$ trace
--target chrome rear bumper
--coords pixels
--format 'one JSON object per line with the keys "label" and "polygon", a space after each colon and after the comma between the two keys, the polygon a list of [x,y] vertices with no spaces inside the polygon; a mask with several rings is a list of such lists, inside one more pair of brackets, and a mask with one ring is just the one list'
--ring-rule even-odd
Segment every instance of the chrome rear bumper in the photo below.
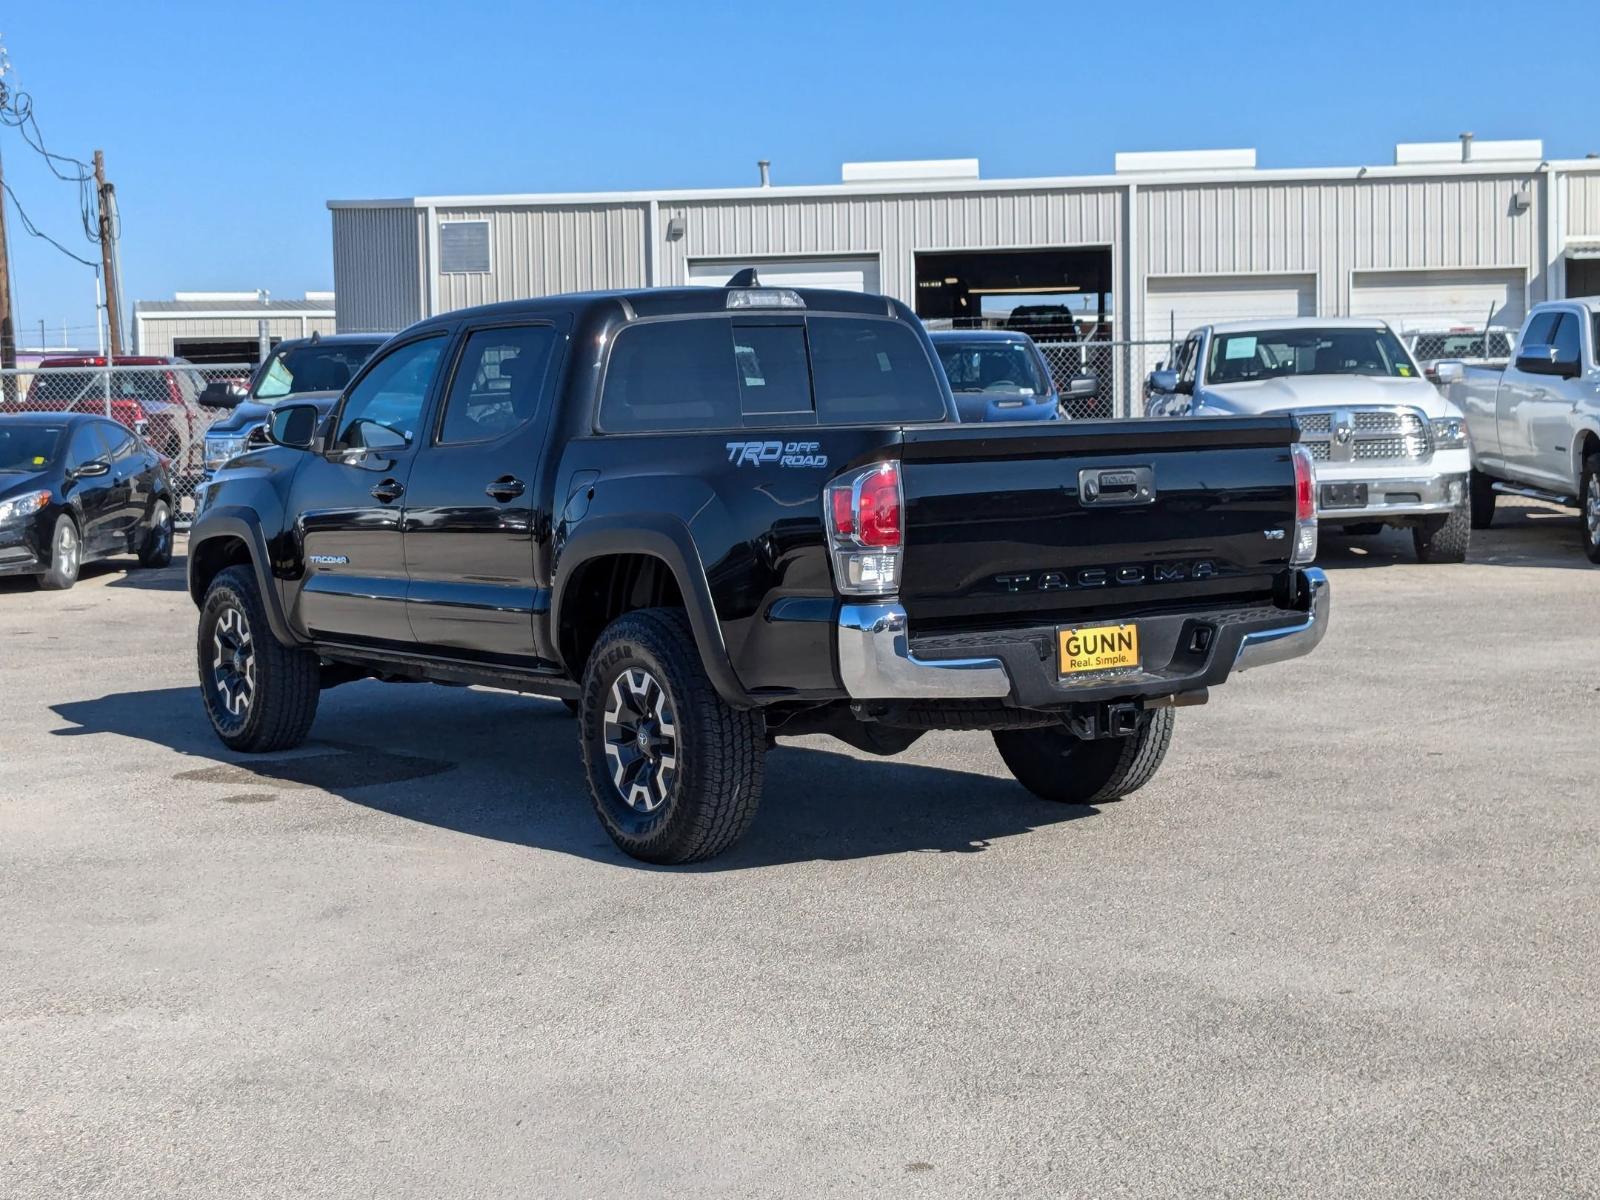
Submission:
{"label": "chrome rear bumper", "polygon": [[[853,700],[1000,699],[1010,697],[1023,707],[1051,707],[1093,692],[1157,695],[1214,686],[1232,672],[1279,662],[1311,652],[1326,634],[1330,607],[1330,586],[1324,571],[1313,567],[1302,569],[1299,610],[1277,610],[1291,620],[1281,625],[1271,616],[1242,632],[1218,613],[1215,651],[1181,669],[1163,664],[1170,649],[1143,672],[1117,679],[1084,680],[1081,684],[1063,682],[1032,648],[1009,643],[995,645],[993,656],[920,658],[911,650],[906,611],[897,603],[845,604],[839,611],[836,634],[840,682]],[[1153,632],[1163,619],[1181,623],[1182,617],[1153,619],[1146,632]],[[1048,628],[1038,636],[1055,638]],[[997,644],[1007,636],[996,633]]]}

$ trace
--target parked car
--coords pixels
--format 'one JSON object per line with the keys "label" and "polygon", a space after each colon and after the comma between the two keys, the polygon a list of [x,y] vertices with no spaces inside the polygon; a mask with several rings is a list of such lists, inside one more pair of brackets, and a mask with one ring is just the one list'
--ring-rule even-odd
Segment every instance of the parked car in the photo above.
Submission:
{"label": "parked car", "polygon": [[314,335],[310,338],[281,341],[242,386],[236,381],[216,380],[203,391],[199,402],[206,407],[232,410],[209,427],[204,444],[203,468],[208,474],[248,447],[252,433],[260,429],[274,405],[289,398],[303,399],[313,395],[335,397],[385,339],[385,335]]}
{"label": "parked car", "polygon": [[1463,411],[1472,441],[1471,514],[1474,528],[1487,528],[1493,520],[1496,492],[1522,495],[1580,508],[1582,545],[1589,560],[1600,564],[1600,298],[1546,302],[1535,306],[1520,330],[1512,363],[1502,370],[1444,361],[1439,368],[1440,378]]}
{"label": "parked car", "polygon": [[83,563],[114,555],[136,554],[144,567],[165,567],[171,562],[173,542],[173,486],[161,456],[120,424],[100,417],[65,413],[0,414],[0,575],[32,574],[48,589],[71,588]]}
{"label": "parked car", "polygon": [[1429,563],[1465,561],[1471,534],[1466,485],[1470,462],[1465,425],[1460,410],[1431,385],[1388,325],[1371,319],[1304,319],[1219,323],[1194,329],[1179,349],[1171,368],[1151,373],[1147,411],[1154,416],[1201,416],[1291,413],[1315,462],[1318,520],[1356,534],[1377,533],[1385,526],[1411,528],[1417,558]]}
{"label": "parked car", "polygon": [[3,411],[70,412],[108,416],[143,438],[170,461],[173,472],[186,477],[199,472],[201,440],[208,419],[198,406],[200,386],[196,367],[183,358],[148,356],[123,356],[111,360],[99,355],[60,355],[43,357],[25,395]]}
{"label": "parked car", "polygon": [[1442,388],[1437,375],[1437,365],[1444,360],[1459,361],[1476,365],[1504,365],[1509,358],[1516,331],[1504,327],[1492,326],[1487,328],[1457,327],[1445,329],[1416,329],[1403,331],[1399,336],[1429,381]]}
{"label": "parked car", "polygon": [[385,344],[324,416],[317,404],[281,403],[268,419],[271,445],[231,460],[202,491],[189,551],[189,591],[198,608],[200,687],[216,735],[235,751],[283,750],[307,736],[322,688],[360,677],[489,685],[575,701],[592,802],[605,830],[628,855],[675,863],[715,855],[743,835],[759,805],[768,737],[826,733],[879,754],[900,752],[930,729],[987,729],[1022,785],[1050,800],[1087,804],[1125,795],[1149,780],[1166,754],[1176,707],[1203,702],[1232,672],[1308,653],[1328,625],[1328,580],[1308,564],[1317,543],[1309,458],[1286,415],[1213,421],[1201,440],[1187,421],[962,425],[926,331],[903,303],[855,293],[734,286],[548,297],[447,314],[422,322]]}
{"label": "parked car", "polygon": [[[992,330],[936,330],[929,334],[955,398],[961,422],[1056,420],[1068,415],[1044,357],[1030,337],[1017,332]],[[1069,394],[1076,397],[1094,396],[1098,382],[1092,374],[1075,377],[1069,385]]]}

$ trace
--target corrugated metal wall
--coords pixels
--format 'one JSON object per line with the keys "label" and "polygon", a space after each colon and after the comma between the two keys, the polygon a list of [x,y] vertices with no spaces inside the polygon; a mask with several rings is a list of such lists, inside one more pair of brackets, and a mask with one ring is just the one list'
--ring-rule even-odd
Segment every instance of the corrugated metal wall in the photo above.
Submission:
{"label": "corrugated metal wall", "polygon": [[[169,317],[145,315],[139,318],[139,353],[143,355],[168,356],[173,355],[175,340],[187,338],[223,338],[252,341],[258,337],[258,319],[240,318],[198,318],[178,315]],[[276,339],[297,338],[315,332],[330,334],[335,332],[335,319],[321,317],[306,317],[303,330],[300,316],[279,316],[267,318],[269,337]]]}
{"label": "corrugated metal wall", "polygon": [[[664,200],[659,205],[657,284],[684,283],[690,258],[877,254],[884,291],[910,303],[915,300],[914,255],[918,250],[1112,245],[1119,319],[1136,327],[1147,276],[1310,274],[1317,278],[1317,311],[1330,316],[1347,312],[1352,271],[1480,268],[1525,271],[1532,300],[1543,298],[1545,268],[1543,187],[1537,175],[1524,169],[1503,174],[1214,182],[1118,181],[1078,188],[1029,188],[876,195],[747,196],[734,199]],[[648,279],[648,199],[601,204],[504,205],[437,209],[438,220],[488,220],[493,268],[489,274],[437,276],[439,311],[513,298],[595,288],[643,286]],[[334,209],[335,279],[340,330],[397,329],[428,311],[426,208]],[[1569,177],[1569,232],[1600,231],[1600,174]],[[1127,188],[1135,186],[1136,254],[1126,255]],[[1530,207],[1520,213],[1512,198],[1525,188]],[[674,219],[683,221],[682,236],[666,240]]]}
{"label": "corrugated metal wall", "polygon": [[1567,191],[1566,214],[1566,232],[1569,237],[1600,238],[1600,172],[1574,172],[1564,176]]}
{"label": "corrugated metal wall", "polygon": [[438,221],[485,220],[489,222],[492,271],[488,274],[439,275],[439,311],[506,300],[588,290],[645,286],[646,203],[629,204],[552,207],[439,208]]}
{"label": "corrugated metal wall", "polygon": [[1032,191],[824,198],[781,198],[662,204],[660,219],[663,232],[674,217],[684,220],[684,237],[664,244],[659,282],[670,285],[687,282],[687,260],[744,256],[878,254],[884,291],[910,303],[915,291],[913,250],[994,247],[1110,245],[1120,243],[1121,190],[1107,188],[1078,191]]}
{"label": "corrugated metal wall", "polygon": [[398,208],[334,208],[332,212],[336,323],[340,332],[389,332],[403,328],[424,316],[427,291],[423,264],[427,259],[425,211],[409,207]]}
{"label": "corrugated metal wall", "polygon": [[1316,273],[1318,312],[1332,316],[1348,312],[1350,275],[1354,271],[1471,267],[1525,269],[1531,277],[1541,274],[1539,189],[1530,187],[1531,209],[1518,215],[1512,212],[1512,198],[1528,177],[1518,176],[1356,181],[1328,181],[1170,185],[1140,188],[1141,267],[1145,275],[1232,275],[1266,273]]}

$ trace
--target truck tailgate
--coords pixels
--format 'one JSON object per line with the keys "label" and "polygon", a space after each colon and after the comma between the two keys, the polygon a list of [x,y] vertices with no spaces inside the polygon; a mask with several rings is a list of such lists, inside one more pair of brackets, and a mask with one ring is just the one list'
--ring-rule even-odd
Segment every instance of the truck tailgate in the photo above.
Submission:
{"label": "truck tailgate", "polygon": [[912,624],[930,630],[980,618],[985,624],[1177,604],[1216,596],[1266,597],[1288,569],[1294,534],[1293,418],[1276,416],[907,428],[902,449],[906,518],[906,552],[900,596]]}

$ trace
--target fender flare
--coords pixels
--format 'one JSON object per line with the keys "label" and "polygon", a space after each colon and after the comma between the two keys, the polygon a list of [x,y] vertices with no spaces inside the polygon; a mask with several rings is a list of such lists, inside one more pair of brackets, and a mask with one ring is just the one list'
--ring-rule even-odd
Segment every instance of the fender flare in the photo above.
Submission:
{"label": "fender flare", "polygon": [[301,644],[303,640],[292,633],[282,608],[281,596],[269,569],[270,557],[264,534],[254,511],[247,508],[228,507],[208,511],[191,531],[188,557],[189,591],[197,606],[204,603],[204,591],[197,593],[194,574],[199,548],[209,541],[224,537],[241,539],[246,546],[272,633],[280,642],[289,645]]}
{"label": "fender flare", "polygon": [[[610,555],[644,555],[660,559],[676,579],[703,666],[721,698],[731,706],[744,710],[759,707],[737,678],[729,656],[704,569],[690,531],[680,520],[665,513],[594,516],[579,522],[566,539],[557,557],[550,619],[551,639],[558,650],[567,583],[583,563]],[[566,664],[575,678],[583,667]]]}

